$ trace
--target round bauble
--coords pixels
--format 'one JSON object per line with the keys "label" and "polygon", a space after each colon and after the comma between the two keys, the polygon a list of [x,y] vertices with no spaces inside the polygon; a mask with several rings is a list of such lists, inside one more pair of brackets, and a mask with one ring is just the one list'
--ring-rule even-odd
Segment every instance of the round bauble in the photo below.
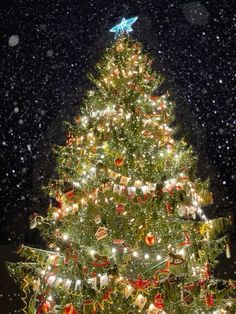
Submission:
{"label": "round bauble", "polygon": [[154,235],[150,232],[146,235],[145,240],[146,244],[149,246],[153,246],[154,245],[156,240]]}
{"label": "round bauble", "polygon": [[80,314],[78,313],[80,312],[76,311],[75,307],[71,304],[68,304],[64,307],[63,312],[63,314]]}
{"label": "round bauble", "polygon": [[116,214],[119,215],[123,214],[123,213],[125,209],[125,208],[124,204],[120,203],[121,204],[117,204],[116,207]]}
{"label": "round bauble", "polygon": [[42,305],[42,313],[50,313],[48,312],[52,310],[52,306],[50,302],[49,301],[45,301]]}
{"label": "round bauble", "polygon": [[120,167],[124,164],[124,158],[120,157],[117,157],[114,161],[115,166]]}

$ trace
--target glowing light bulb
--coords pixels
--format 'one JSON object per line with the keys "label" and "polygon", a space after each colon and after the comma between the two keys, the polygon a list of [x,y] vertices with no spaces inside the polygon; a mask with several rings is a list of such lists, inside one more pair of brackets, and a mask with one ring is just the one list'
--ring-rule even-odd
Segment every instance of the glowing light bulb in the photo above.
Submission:
{"label": "glowing light bulb", "polygon": [[51,295],[50,296],[49,295],[47,299],[49,300],[47,301],[52,301],[53,299]]}
{"label": "glowing light bulb", "polygon": [[156,257],[157,260],[161,260],[162,256],[161,258],[161,255],[158,254]]}
{"label": "glowing light bulb", "polygon": [[96,251],[92,249],[91,251],[90,249],[90,255],[93,256],[95,255]]}
{"label": "glowing light bulb", "polygon": [[134,257],[137,257],[138,256],[138,252],[134,251],[133,254]]}
{"label": "glowing light bulb", "polygon": [[149,254],[145,254],[144,257],[146,260],[149,259]]}

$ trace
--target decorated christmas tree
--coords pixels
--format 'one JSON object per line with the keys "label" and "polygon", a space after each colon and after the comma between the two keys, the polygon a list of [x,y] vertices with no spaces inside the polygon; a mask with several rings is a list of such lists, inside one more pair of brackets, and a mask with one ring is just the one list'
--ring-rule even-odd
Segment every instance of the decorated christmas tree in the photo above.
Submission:
{"label": "decorated christmas tree", "polygon": [[46,217],[35,214],[31,216],[30,227],[39,229],[48,249],[36,248],[24,245],[18,249],[24,261],[10,266],[13,275],[21,279],[24,293],[25,313],[63,313],[67,314],[86,313],[153,313],[235,313],[234,293],[236,286],[236,282],[214,278],[212,270],[220,253],[225,252],[230,257],[229,239],[227,233],[230,223],[229,219],[223,218],[208,220],[203,211],[202,207],[212,202],[212,196],[208,189],[208,182],[204,182],[197,178],[195,173],[196,159],[191,148],[184,139],[175,140],[175,130],[171,123],[174,118],[174,106],[168,93],[158,96],[154,93],[163,82],[163,76],[152,69],[152,59],[142,52],[141,44],[127,36],[136,18],[125,20],[110,30],[116,33],[116,39],[110,48],[106,49],[101,61],[96,66],[96,74],[90,77],[95,87],[88,91],[81,109],[81,115],[76,117],[73,123],[67,123],[68,132],[67,145],[55,149],[58,178],[50,181],[47,188],[51,200]]}

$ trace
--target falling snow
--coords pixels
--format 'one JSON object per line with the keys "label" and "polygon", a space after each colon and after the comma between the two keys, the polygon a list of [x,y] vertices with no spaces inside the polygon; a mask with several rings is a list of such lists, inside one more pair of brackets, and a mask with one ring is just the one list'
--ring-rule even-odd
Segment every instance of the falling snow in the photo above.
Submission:
{"label": "falling snow", "polygon": [[[185,136],[199,156],[198,166],[200,175],[204,178],[209,176],[211,189],[214,194],[215,205],[207,209],[212,217],[234,213],[236,202],[236,153],[236,139],[235,84],[234,45],[235,31],[234,26],[236,22],[231,5],[224,1],[180,1],[157,1],[151,0],[131,1],[84,1],[82,6],[80,1],[52,1],[46,6],[39,1],[29,6],[25,1],[9,2],[0,5],[1,25],[0,29],[1,49],[1,89],[3,97],[1,101],[0,116],[1,134],[0,151],[2,179],[1,192],[1,234],[2,244],[16,245],[22,242],[38,243],[38,235],[28,236],[28,217],[33,211],[45,212],[47,201],[40,188],[56,175],[51,151],[52,145],[65,145],[64,120],[72,121],[74,116],[79,113],[79,106],[85,90],[91,86],[87,77],[88,71],[93,71],[94,65],[106,47],[112,44],[113,36],[108,31],[123,15],[127,18],[136,14],[139,18],[132,35],[142,42],[145,48],[154,58],[154,67],[160,70],[167,79],[166,83],[162,86],[163,90],[168,89],[177,103],[176,119],[181,135]],[[13,295],[11,284],[0,298],[0,307],[6,309],[4,313],[17,313],[9,298],[18,298],[18,294]],[[225,268],[232,273],[236,271],[235,265],[224,260]],[[9,247],[2,259],[17,259],[10,254],[15,248]],[[219,265],[217,272],[223,273]]]}
{"label": "falling snow", "polygon": [[9,38],[8,43],[10,47],[16,47],[14,46],[18,45],[19,41],[19,36],[17,35],[13,35]]}

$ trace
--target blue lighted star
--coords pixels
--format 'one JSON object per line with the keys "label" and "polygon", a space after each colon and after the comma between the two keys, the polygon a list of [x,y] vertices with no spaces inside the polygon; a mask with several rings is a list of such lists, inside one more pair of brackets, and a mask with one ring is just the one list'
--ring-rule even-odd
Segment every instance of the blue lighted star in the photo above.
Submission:
{"label": "blue lighted star", "polygon": [[128,33],[133,31],[132,26],[136,21],[138,18],[139,17],[135,17],[128,19],[122,18],[121,22],[110,29],[110,32],[112,32],[116,33],[115,36],[116,37],[125,32],[127,32]]}

